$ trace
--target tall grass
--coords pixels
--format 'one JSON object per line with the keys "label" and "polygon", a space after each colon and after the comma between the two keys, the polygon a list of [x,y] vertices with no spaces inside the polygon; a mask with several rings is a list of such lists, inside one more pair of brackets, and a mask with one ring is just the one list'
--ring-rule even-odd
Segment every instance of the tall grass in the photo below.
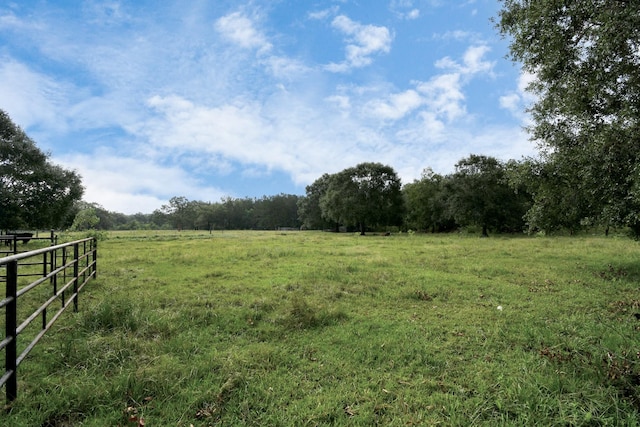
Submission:
{"label": "tall grass", "polygon": [[309,232],[243,232],[177,233],[115,233],[100,244],[98,279],[85,287],[78,313],[65,315],[20,368],[19,397],[9,414],[0,415],[0,424],[20,426],[137,426],[142,418],[146,426],[285,425],[637,425],[640,412],[640,345],[639,248],[635,241],[612,237],[547,238],[497,237],[486,239],[455,235],[417,235],[365,236]]}

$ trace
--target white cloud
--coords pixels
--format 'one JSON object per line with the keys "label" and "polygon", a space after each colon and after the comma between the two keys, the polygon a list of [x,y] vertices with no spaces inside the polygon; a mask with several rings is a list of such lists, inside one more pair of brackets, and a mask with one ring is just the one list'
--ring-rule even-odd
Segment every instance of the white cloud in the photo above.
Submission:
{"label": "white cloud", "polygon": [[253,21],[240,12],[235,12],[218,19],[215,23],[215,29],[222,35],[231,41],[246,49],[255,49],[261,52],[265,52],[271,50],[272,46],[265,36],[255,28]]}
{"label": "white cloud", "polygon": [[343,117],[345,117],[349,112],[351,108],[351,102],[349,97],[344,95],[335,95],[324,98],[326,101],[335,105],[339,111],[343,111]]}
{"label": "white cloud", "polygon": [[314,20],[323,20],[338,13],[339,9],[338,5],[333,7],[317,11],[311,12],[308,13],[308,18]]}
{"label": "white cloud", "polygon": [[442,58],[436,62],[436,67],[440,68],[453,70],[463,74],[470,75],[480,73],[491,73],[496,63],[484,60],[483,61],[484,56],[491,50],[487,45],[473,45],[466,50],[463,56],[462,65],[449,57]]}
{"label": "white cloud", "polygon": [[464,115],[466,111],[463,103],[465,96],[462,90],[462,82],[458,73],[437,75],[428,81],[418,84],[417,89],[426,98],[429,109],[438,116],[444,116],[450,122]]}
{"label": "white cloud", "polygon": [[450,30],[440,33],[434,33],[432,36],[432,40],[436,41],[449,42],[466,42],[471,44],[474,46],[488,46],[490,43],[483,34],[478,32],[466,30]]}
{"label": "white cloud", "polygon": [[[335,159],[335,149],[345,149],[344,137],[336,137],[336,133],[342,132],[341,125],[329,117],[332,113],[302,102],[293,94],[283,92],[278,97],[268,100],[268,106],[254,101],[239,101],[217,107],[198,105],[177,96],[151,98],[149,104],[159,115],[145,125],[142,136],[161,150],[173,150],[183,155],[187,153],[197,154],[202,162],[214,155],[242,165],[243,170],[261,169],[263,174],[271,170],[287,171],[297,183],[307,183],[309,175],[318,177],[323,169]],[[335,123],[336,129],[328,127],[327,123]],[[337,121],[340,115],[335,112]]]}
{"label": "white cloud", "polygon": [[472,46],[465,52],[463,60],[465,67],[464,72],[468,74],[484,73],[490,73],[496,63],[484,60],[483,59],[484,55],[489,52],[490,48],[486,45],[480,45],[476,46]]}
{"label": "white cloud", "polygon": [[407,90],[407,91],[389,96],[388,100],[377,100],[369,102],[366,109],[374,116],[383,119],[398,120],[422,105],[425,101],[417,91],[413,90]]}
{"label": "white cloud", "polygon": [[23,25],[23,22],[16,17],[15,14],[11,13],[3,13],[0,17],[0,29],[7,29],[11,28],[20,27]]}
{"label": "white cloud", "polygon": [[59,114],[66,108],[66,88],[49,77],[33,71],[25,65],[10,58],[4,57],[0,59],[0,78],[1,108],[11,112],[12,120],[24,128],[43,125],[60,131],[66,128],[66,119]]}
{"label": "white cloud", "polygon": [[[253,49],[257,51],[257,59],[262,66],[275,78],[288,80],[295,79],[311,71],[311,68],[300,60],[282,55],[271,54],[274,51],[273,44],[269,41],[267,36],[257,28],[256,22],[240,12],[235,12],[224,16],[215,21],[214,27],[222,37],[232,42],[236,45],[243,49]],[[226,58],[228,62],[235,62],[230,58]],[[228,55],[233,55],[236,53],[232,51]]]}
{"label": "white cloud", "polygon": [[260,146],[262,140],[268,138],[269,125],[260,115],[260,109],[258,105],[252,102],[223,105],[219,107],[209,107],[195,104],[188,100],[175,95],[167,97],[155,96],[149,100],[149,105],[162,115],[149,122],[145,130],[145,136],[152,144],[178,149],[182,151],[199,151],[205,153],[219,153],[237,160],[245,162],[262,163],[264,151]]}
{"label": "white cloud", "polygon": [[0,30],[28,31],[38,31],[43,28],[42,24],[36,20],[31,19],[27,20],[21,19],[12,12],[4,12],[0,11]]}
{"label": "white cloud", "polygon": [[508,92],[507,94],[500,97],[499,102],[500,107],[509,111],[513,116],[519,118],[522,122],[527,122],[531,119],[525,112],[526,108],[536,101],[537,98],[532,94],[526,90],[529,84],[535,80],[535,74],[523,71],[522,71],[519,76],[516,90]]}
{"label": "white cloud", "polygon": [[423,102],[431,113],[440,120],[446,119],[448,123],[461,118],[466,114],[464,87],[476,75],[486,75],[493,76],[494,63],[483,59],[490,49],[485,45],[478,46],[472,45],[464,52],[461,63],[449,57],[442,58],[436,62],[435,66],[449,72],[434,76],[426,82],[416,82],[416,89],[423,98]]}
{"label": "white cloud", "polygon": [[92,154],[77,154],[51,159],[56,163],[79,172],[85,189],[84,200],[101,204],[111,210],[128,214],[140,212],[149,213],[158,208],[170,198],[177,195],[197,200],[216,200],[225,195],[223,191],[200,183],[187,171],[175,165],[163,166],[142,157],[127,157],[116,154],[109,150],[100,149]]}
{"label": "white cloud", "polygon": [[466,40],[473,37],[476,37],[476,34],[468,31],[458,30],[451,30],[444,33],[434,35],[434,38],[447,40],[451,39],[461,41]]}
{"label": "white cloud", "polygon": [[520,109],[521,96],[513,92],[507,95],[499,97],[499,103],[501,107],[508,110],[512,112],[512,113]]}
{"label": "white cloud", "polygon": [[295,79],[311,71],[311,68],[304,63],[298,60],[281,56],[269,56],[264,62],[270,73],[275,77],[279,79]]}
{"label": "white cloud", "polygon": [[345,53],[346,59],[340,63],[331,63],[326,66],[327,70],[333,72],[345,72],[353,68],[359,68],[372,64],[372,55],[379,53],[389,53],[393,37],[388,28],[381,26],[367,25],[363,25],[350,19],[344,15],[338,15],[332,22],[332,26],[343,33],[347,36],[346,41]]}
{"label": "white cloud", "polygon": [[406,16],[407,19],[411,20],[419,18],[420,14],[420,13],[419,9],[413,9],[407,13]]}
{"label": "white cloud", "polygon": [[414,6],[414,1],[410,0],[392,0],[390,3],[389,8],[398,18],[402,19],[411,20],[419,18],[420,14],[420,10]]}

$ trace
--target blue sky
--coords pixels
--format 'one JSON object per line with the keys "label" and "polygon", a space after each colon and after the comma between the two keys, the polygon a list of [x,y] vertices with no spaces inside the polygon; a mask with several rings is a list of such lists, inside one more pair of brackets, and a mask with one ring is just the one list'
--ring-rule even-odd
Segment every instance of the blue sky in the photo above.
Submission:
{"label": "blue sky", "polygon": [[489,19],[499,11],[498,0],[408,0],[278,1],[170,0],[0,1],[0,105],[55,162],[80,173],[86,188],[85,200],[122,213],[152,212],[174,196],[214,202],[223,197],[258,197],[283,193],[303,195],[306,186],[325,173],[333,173],[363,162],[379,162],[393,167],[406,184],[418,178],[426,167],[443,174],[453,172],[456,162],[472,153],[490,155],[506,161],[536,154],[536,148],[522,129],[526,122],[525,107],[532,99],[523,90],[530,78],[506,58],[508,42],[500,38]]}

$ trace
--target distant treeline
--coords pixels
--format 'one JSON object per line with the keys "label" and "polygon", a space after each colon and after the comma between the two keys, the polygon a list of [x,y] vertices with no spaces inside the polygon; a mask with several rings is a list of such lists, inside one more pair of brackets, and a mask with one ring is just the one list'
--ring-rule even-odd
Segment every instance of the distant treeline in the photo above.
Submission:
{"label": "distant treeline", "polygon": [[72,215],[77,220],[68,225],[74,229],[81,230],[91,228],[102,230],[174,229],[181,230],[189,230],[274,229],[278,227],[300,227],[297,204],[300,196],[285,194],[266,196],[260,198],[235,198],[227,197],[218,202],[209,202],[190,200],[181,196],[171,198],[169,203],[149,214],[139,213],[130,215],[109,211],[94,203],[80,202]]}
{"label": "distant treeline", "polygon": [[536,178],[536,163],[530,160],[502,162],[490,156],[472,155],[457,162],[454,174],[440,175],[427,168],[419,179],[402,186],[393,168],[375,163],[365,163],[332,175],[326,174],[307,187],[305,196],[285,194],[255,198],[224,198],[217,202],[194,201],[181,196],[171,198],[167,204],[149,214],[141,213],[130,215],[109,211],[98,205],[84,202],[77,203],[69,218],[67,226],[76,230],[91,229],[110,230],[165,229],[189,230],[276,229],[283,227],[292,228],[367,231],[409,230],[429,232],[447,232],[463,229],[472,230],[485,235],[489,233],[549,232],[564,230],[571,233],[598,224],[587,220],[588,213],[575,194],[567,191],[551,203],[534,205],[534,197],[542,181]]}

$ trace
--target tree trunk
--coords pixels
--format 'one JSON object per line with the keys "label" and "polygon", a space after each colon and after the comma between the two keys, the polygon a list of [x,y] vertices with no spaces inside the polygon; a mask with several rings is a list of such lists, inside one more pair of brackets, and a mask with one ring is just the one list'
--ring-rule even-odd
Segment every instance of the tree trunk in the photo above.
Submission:
{"label": "tree trunk", "polygon": [[483,224],[482,229],[482,237],[488,237],[488,232],[487,225],[485,224]]}
{"label": "tree trunk", "polygon": [[365,226],[364,222],[361,222],[360,225],[360,235],[363,236],[365,235]]}

